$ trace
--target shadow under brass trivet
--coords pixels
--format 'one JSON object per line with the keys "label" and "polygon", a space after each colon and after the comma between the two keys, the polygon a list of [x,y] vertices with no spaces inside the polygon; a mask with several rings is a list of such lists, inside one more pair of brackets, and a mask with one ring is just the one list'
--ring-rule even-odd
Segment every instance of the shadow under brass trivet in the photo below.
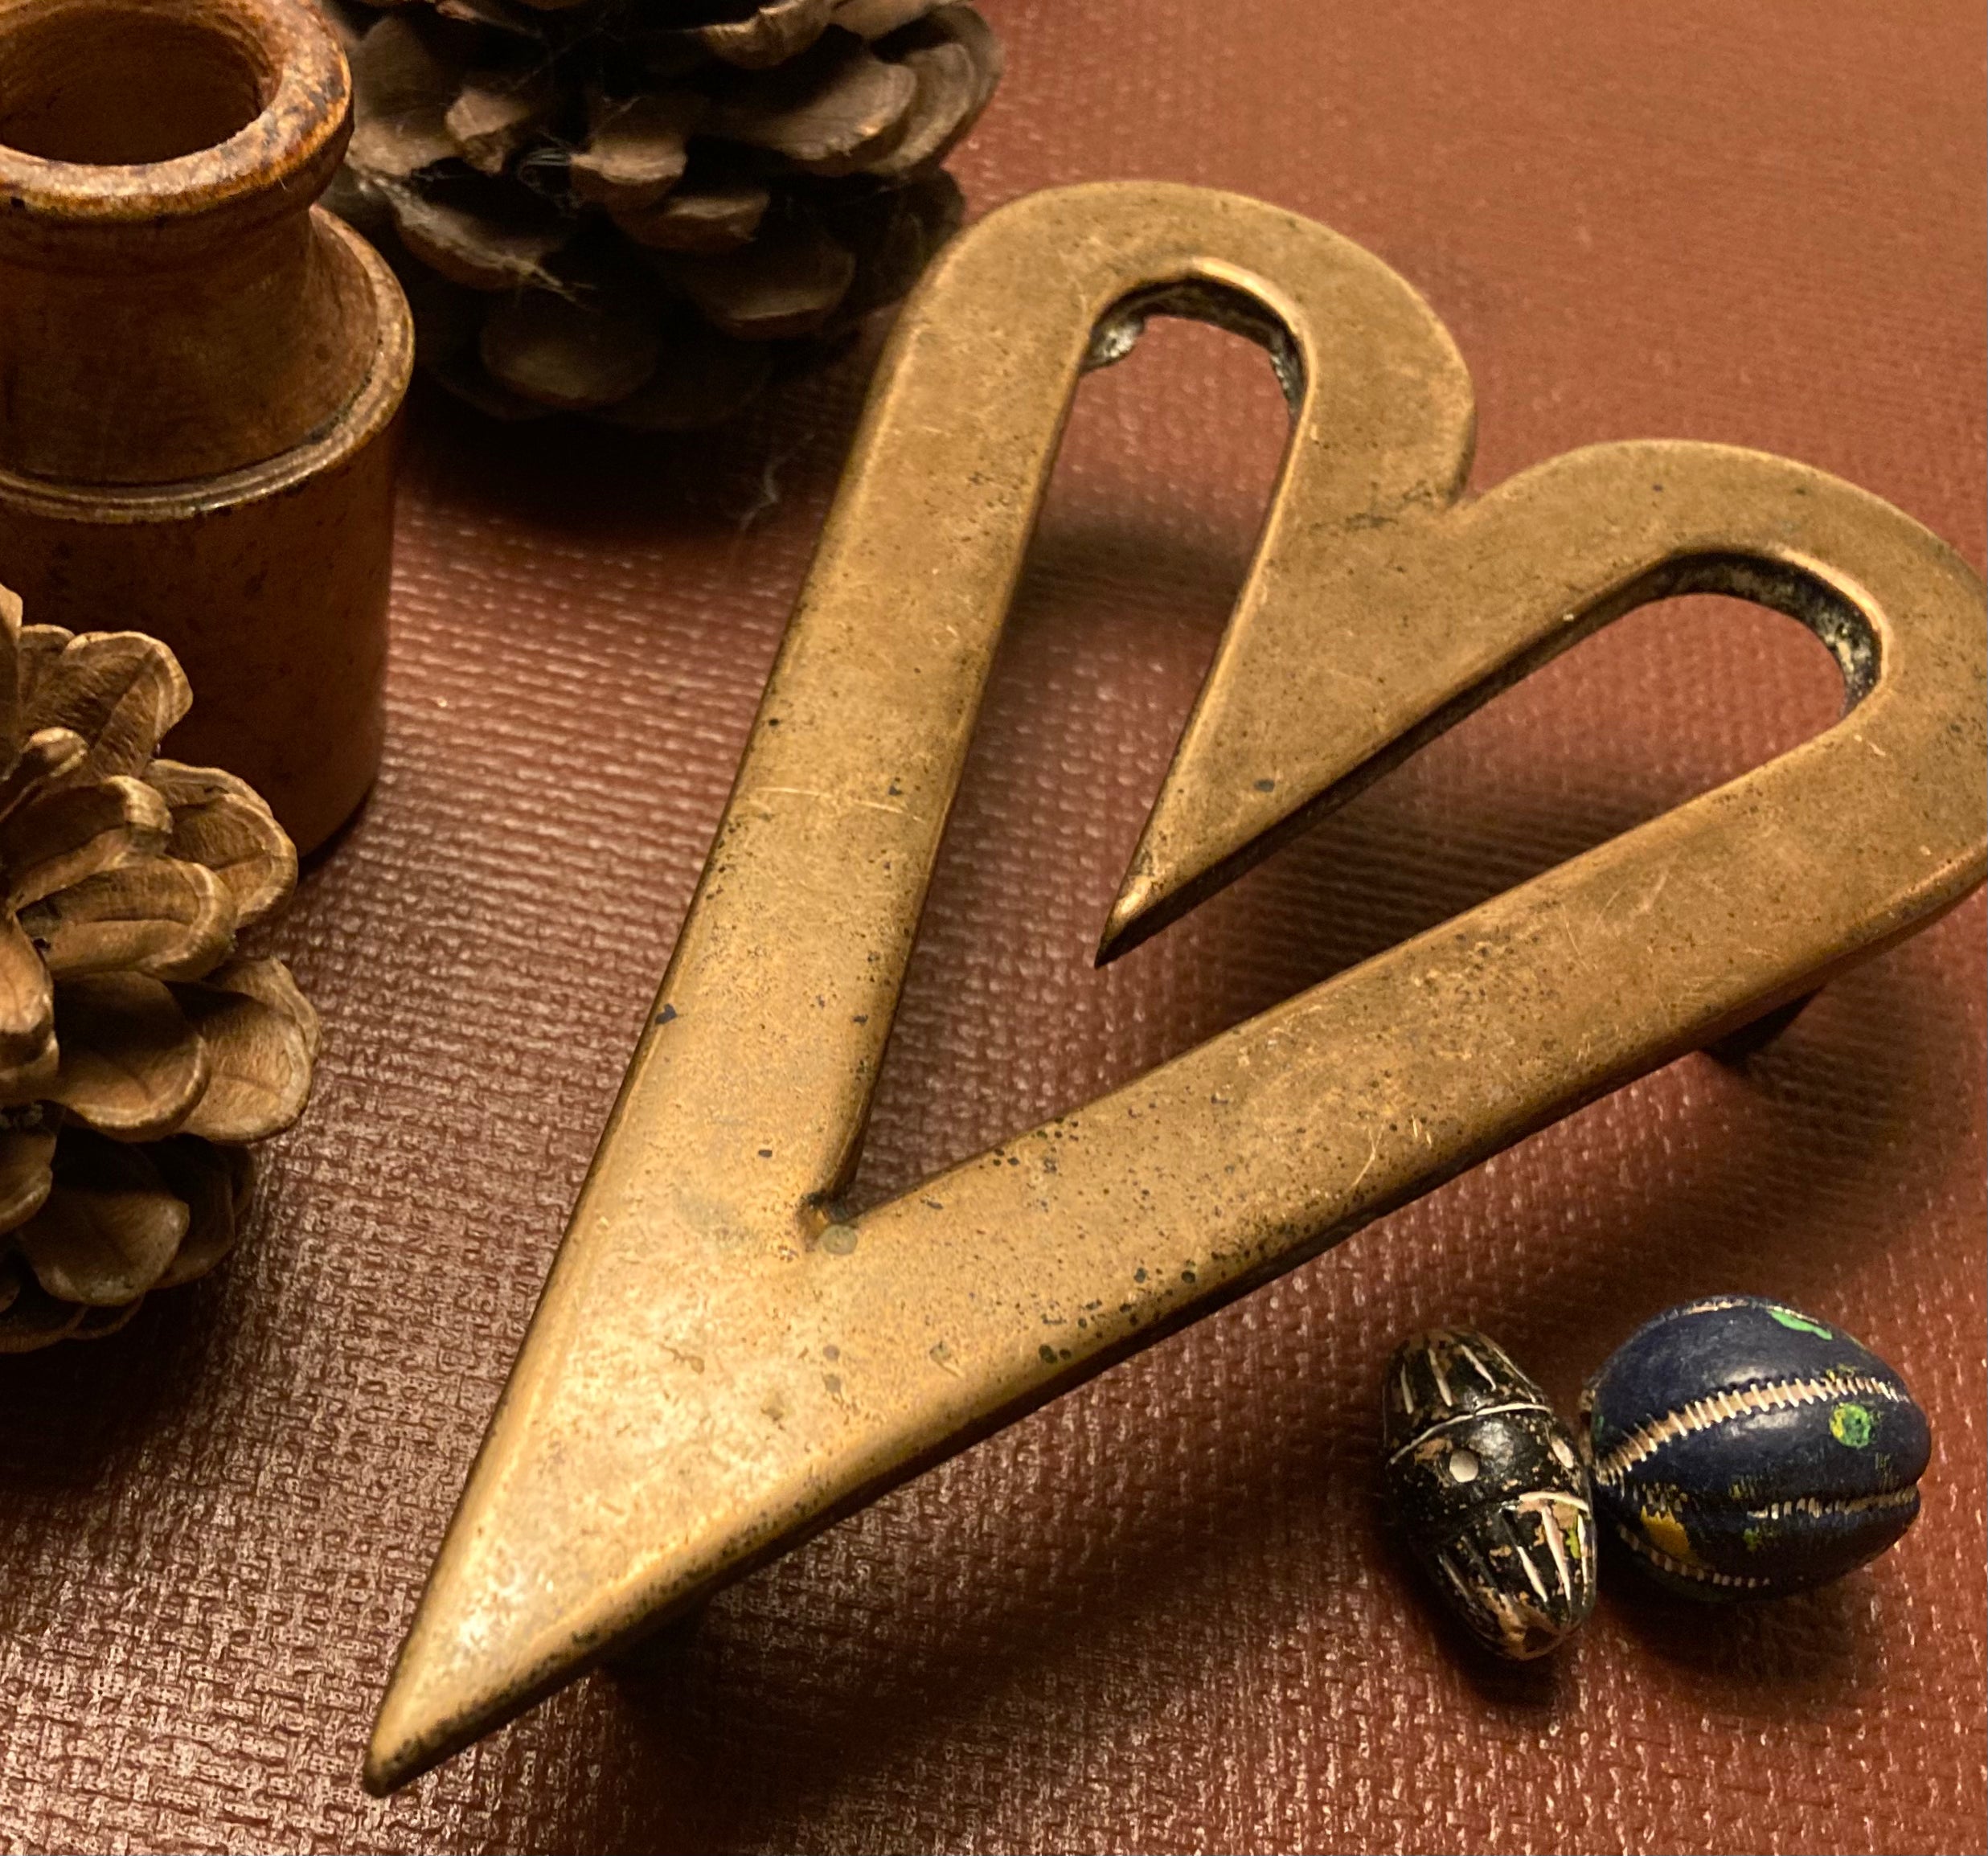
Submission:
{"label": "shadow under brass trivet", "polygon": [[[1464,502],[1474,423],[1469,377],[1445,331],[1417,294],[1371,256],[1317,225],[1250,199],[1176,186],[1128,182],[1041,193],[990,215],[940,259],[901,318],[761,707],[708,864],[534,1321],[395,1670],[366,1768],[375,1789],[400,1785],[704,1595],[910,1475],[1625,1081],[1759,1019],[1928,922],[1976,887],[1986,864],[1982,584],[1945,544],[1884,502],[1797,463],[1701,443],[1613,443],[1560,457]],[[1145,313],[1211,318],[1267,342],[1293,404],[1293,432],[1256,558],[1109,920],[1101,959],[1162,927],[1506,686],[1633,607],[1687,592],[1736,594],[1800,618],[1836,655],[1849,708],[1826,734],[871,1210],[838,1220],[930,875],[1006,612],[1080,374],[1129,350]]]}

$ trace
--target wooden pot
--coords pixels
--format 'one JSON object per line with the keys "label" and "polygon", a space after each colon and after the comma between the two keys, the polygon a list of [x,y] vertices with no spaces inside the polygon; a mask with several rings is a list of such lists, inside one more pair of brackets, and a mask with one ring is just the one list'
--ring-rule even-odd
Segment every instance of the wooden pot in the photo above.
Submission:
{"label": "wooden pot", "polygon": [[319,844],[359,805],[377,770],[382,740],[393,468],[413,342],[406,305],[391,274],[362,239],[312,203],[334,174],[350,133],[350,80],[338,41],[306,0],[0,0],[0,580],[23,595],[29,621],[82,630],[142,629],[168,642],[191,678],[195,707],[169,742],[178,758],[227,766],[262,791],[301,850]]}

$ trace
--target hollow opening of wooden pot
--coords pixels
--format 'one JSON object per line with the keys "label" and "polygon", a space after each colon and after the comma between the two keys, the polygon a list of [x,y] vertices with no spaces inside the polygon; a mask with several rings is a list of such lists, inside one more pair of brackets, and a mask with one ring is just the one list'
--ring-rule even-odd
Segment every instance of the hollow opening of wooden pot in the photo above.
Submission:
{"label": "hollow opening of wooden pot", "polygon": [[185,16],[190,10],[115,0],[81,0],[81,3],[0,16],[0,143],[42,159],[88,166],[130,165],[173,160],[223,143],[254,121],[268,107],[277,77],[236,26]]}

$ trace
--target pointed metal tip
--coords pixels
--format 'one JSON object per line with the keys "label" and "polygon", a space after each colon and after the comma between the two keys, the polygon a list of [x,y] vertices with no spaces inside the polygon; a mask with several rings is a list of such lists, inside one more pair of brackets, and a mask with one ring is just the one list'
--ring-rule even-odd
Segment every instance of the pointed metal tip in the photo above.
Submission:
{"label": "pointed metal tip", "polygon": [[1094,966],[1102,969],[1139,946],[1183,913],[1167,876],[1154,875],[1146,844],[1142,842],[1133,857],[1111,910],[1094,957]]}
{"label": "pointed metal tip", "polygon": [[362,1784],[370,1795],[383,1798],[431,1772],[514,1717],[539,1697],[535,1694],[521,1698],[507,1696],[496,1705],[446,1715],[415,1711],[417,1703],[400,1695],[397,1682],[391,1685],[380,1707],[361,1772]]}
{"label": "pointed metal tip", "polygon": [[1142,878],[1129,874],[1112,908],[1094,957],[1094,966],[1101,969],[1144,940],[1152,930],[1146,927],[1142,919],[1151,898],[1150,884]]}
{"label": "pointed metal tip", "polygon": [[1210,748],[1207,726],[1191,724],[1175,752],[1126,871],[1094,958],[1097,968],[1109,965],[1186,916],[1262,859],[1309,822],[1314,807],[1295,782],[1256,777],[1239,791],[1239,781]]}
{"label": "pointed metal tip", "polygon": [[440,1694],[409,1675],[408,1660],[418,1653],[412,1642],[404,1648],[379,1708],[360,1775],[365,1789],[374,1797],[386,1797],[438,1767],[519,1714],[539,1696],[536,1694],[519,1694],[510,1687],[466,1693],[460,1684]]}
{"label": "pointed metal tip", "polygon": [[[385,1797],[437,1765],[457,1749],[457,1744],[433,1732],[410,1731],[393,1717],[401,1711],[396,1684],[391,1686],[383,1702],[362,1768],[362,1781],[367,1792],[376,1797]],[[459,1743],[466,1744],[473,1735],[463,1735]]]}
{"label": "pointed metal tip", "polygon": [[1110,912],[1093,961],[1098,968],[1110,964],[1184,917],[1297,835],[1351,793],[1344,782],[1315,787],[1291,779],[1255,778],[1242,793],[1189,741],[1184,740],[1160,791]]}
{"label": "pointed metal tip", "polygon": [[1102,968],[1133,950],[1189,912],[1228,879],[1227,874],[1214,870],[1185,875],[1176,871],[1157,876],[1138,867],[1142,860],[1136,857],[1112,909],[1094,958],[1094,966]]}

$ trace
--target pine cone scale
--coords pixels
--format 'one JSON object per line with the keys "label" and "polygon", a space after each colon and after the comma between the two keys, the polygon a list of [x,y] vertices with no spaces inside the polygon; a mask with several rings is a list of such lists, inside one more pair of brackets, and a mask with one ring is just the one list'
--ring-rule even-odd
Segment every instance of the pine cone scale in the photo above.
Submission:
{"label": "pine cone scale", "polygon": [[887,63],[850,35],[838,34],[837,42],[825,41],[769,92],[744,92],[715,103],[708,125],[715,136],[781,157],[804,171],[828,176],[854,173],[870,158],[882,158],[901,139],[918,85],[913,74],[901,64]]}
{"label": "pine cone scale", "polygon": [[0,1353],[31,1350],[68,1337],[100,1338],[118,1331],[149,1292],[201,1275],[227,1253],[239,1230],[248,1168],[232,1152],[289,1126],[303,1110],[317,1044],[317,1017],[279,961],[236,957],[237,933],[279,911],[295,885],[296,851],[257,793],[231,775],[157,757],[158,741],[188,708],[191,695],[176,660],[158,641],[134,633],[72,634],[20,624],[19,603],[0,588]]}
{"label": "pine cone scale", "polygon": [[479,354],[490,371],[527,396],[547,406],[583,411],[612,405],[640,390],[654,373],[660,349],[654,321],[640,302],[617,302],[603,295],[583,301],[543,293],[527,293],[507,299],[492,313],[479,337]]}
{"label": "pine cone scale", "polygon": [[834,14],[835,24],[868,40],[885,37],[930,13],[939,0],[842,0]]}
{"label": "pine cone scale", "polygon": [[[57,1142],[55,1130],[37,1129],[0,1130],[0,1224],[10,1231],[32,1215],[45,1201],[52,1186],[51,1165]],[[4,1271],[0,1271],[0,1293],[10,1302],[18,1287]]]}
{"label": "pine cone scale", "polygon": [[53,989],[51,977],[31,940],[10,913],[0,914],[0,1071],[29,1064],[45,1051],[53,1032]]}
{"label": "pine cone scale", "polygon": [[82,1303],[57,1299],[43,1289],[18,1252],[0,1260],[0,1277],[9,1284],[11,1293],[0,1294],[0,1354],[18,1354],[35,1351],[58,1342],[76,1331],[88,1311]]}
{"label": "pine cone scale", "polygon": [[69,777],[80,781],[138,774],[150,759],[158,740],[187,714],[191,702],[191,689],[175,659],[142,633],[113,633],[72,637],[47,666],[31,698],[23,704],[23,725],[31,731],[59,727],[73,731],[89,745],[82,761]]}
{"label": "pine cone scale", "polygon": [[531,285],[552,286],[555,281],[545,265],[568,243],[569,227],[549,211],[519,211],[508,223],[471,209],[420,195],[404,186],[391,185],[383,189],[391,206],[400,239],[408,252],[441,277],[469,290],[494,294]]}
{"label": "pine cone scale", "polygon": [[797,56],[819,39],[834,11],[834,0],[770,0],[744,20],[711,24],[696,29],[701,43],[719,59],[745,68],[762,70]]}
{"label": "pine cone scale", "polygon": [[355,90],[355,122],[346,159],[368,175],[401,179],[462,153],[447,119],[464,77],[425,42],[412,20],[391,17],[380,21],[365,37],[350,59]]}
{"label": "pine cone scale", "polygon": [[195,1105],[176,1124],[182,1132],[227,1144],[245,1144],[281,1132],[300,1116],[308,1093],[311,1057],[304,1026],[262,998],[227,987],[226,969],[204,984],[182,985],[173,989],[177,1004],[197,1034],[196,1040],[210,1059],[208,1081]]}
{"label": "pine cone scale", "polygon": [[234,1248],[238,1227],[237,1202],[244,1196],[248,1176],[246,1149],[217,1147],[191,1136],[179,1136],[160,1143],[149,1152],[166,1185],[189,1209],[188,1228],[172,1259],[154,1286],[161,1289],[176,1287],[207,1274]]}
{"label": "pine cone scale", "polygon": [[770,190],[756,181],[742,179],[703,188],[680,186],[654,206],[638,211],[613,213],[613,223],[633,242],[644,248],[694,253],[715,253],[735,249],[751,242],[773,201]]}
{"label": "pine cone scale", "polygon": [[37,945],[51,977],[59,981],[128,969],[162,980],[195,977],[211,970],[232,945],[238,922],[234,900],[222,877],[199,863],[154,857],[96,875],[21,911],[19,925]]}
{"label": "pine cone scale", "polygon": [[297,871],[295,847],[259,795],[243,781],[219,769],[195,768],[157,758],[146,766],[144,781],[158,793],[170,810],[173,830],[168,848],[172,858],[210,871],[227,887],[238,932],[258,926],[285,907],[294,889]]}
{"label": "pine cone scale", "polygon": [[[725,416],[772,371],[691,336],[686,311],[723,341],[818,350],[903,293],[956,222],[957,191],[938,170],[991,98],[1002,64],[995,35],[965,0],[589,0],[527,7],[513,0],[322,0],[346,23],[359,121],[331,204],[380,244],[408,288],[424,364],[450,390],[500,418],[574,411],[654,429]],[[837,219],[873,202],[896,221],[893,234],[873,241],[879,264],[841,236]],[[628,279],[648,253],[695,258],[753,252],[764,244],[768,255],[706,276],[694,266],[650,265],[641,288]],[[707,391],[691,390],[691,367],[713,369]]]}
{"label": "pine cone scale", "polygon": [[596,96],[589,104],[590,132],[586,144],[571,156],[568,168],[573,193],[580,201],[613,211],[637,211],[660,202],[682,178],[688,164],[690,134],[706,115],[706,100],[689,92],[666,92],[617,102]]}
{"label": "pine cone scale", "polygon": [[544,125],[557,104],[556,93],[542,73],[528,73],[521,79],[507,73],[473,71],[463,80],[462,87],[444,113],[443,128],[465,161],[478,171],[489,176],[500,175],[510,158]]}
{"label": "pine cone scale", "polygon": [[6,902],[17,911],[97,874],[163,853],[171,836],[170,810],[157,791],[133,776],[119,775],[86,785],[63,785],[24,804],[0,825],[0,864],[10,875]]}
{"label": "pine cone scale", "polygon": [[37,793],[74,774],[81,765],[88,749],[81,737],[68,728],[51,727],[38,731],[26,740],[13,767],[0,776],[0,821],[4,821]]}
{"label": "pine cone scale", "polygon": [[90,1309],[113,1309],[134,1301],[158,1284],[191,1226],[191,1208],[165,1190],[159,1174],[141,1151],[86,1141],[72,1143],[70,1154],[58,1157],[55,1183],[43,1205],[13,1236],[39,1287],[50,1296]]}
{"label": "pine cone scale", "polygon": [[187,1020],[167,984],[135,972],[99,973],[60,983],[55,990],[55,1036],[59,1055],[56,1080],[48,1096],[88,1128],[113,1138],[133,1141],[154,1141],[182,1127],[212,1080],[214,1066],[207,1047]]}

